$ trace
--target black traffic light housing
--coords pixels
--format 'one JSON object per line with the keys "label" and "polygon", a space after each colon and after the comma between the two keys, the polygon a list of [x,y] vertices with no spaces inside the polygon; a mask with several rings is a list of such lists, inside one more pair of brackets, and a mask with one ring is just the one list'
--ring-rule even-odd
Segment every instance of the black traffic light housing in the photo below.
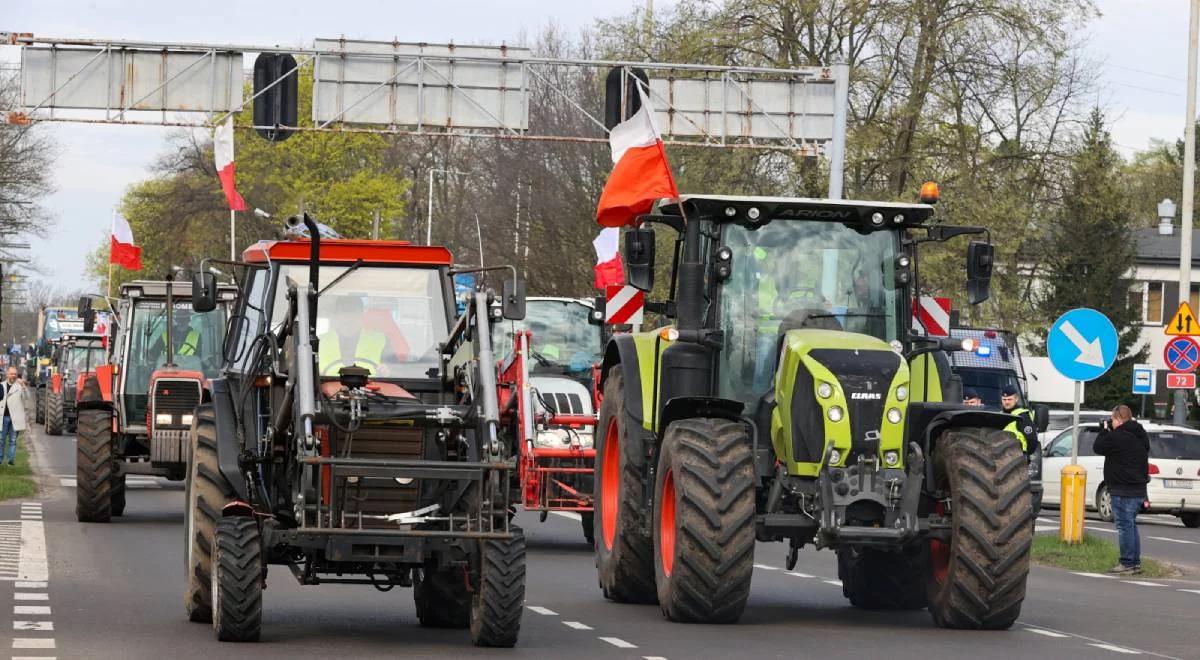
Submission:
{"label": "black traffic light housing", "polygon": [[253,79],[254,100],[253,105],[253,121],[260,136],[270,141],[281,141],[291,136],[295,131],[279,127],[284,126],[298,126],[298,73],[296,61],[292,55],[284,53],[262,53],[255,59]]}
{"label": "black traffic light housing", "polygon": [[633,67],[615,67],[610,70],[606,78],[605,89],[605,126],[610,130],[618,124],[636,113],[641,108],[641,98],[637,91],[637,81],[640,80],[643,85],[648,85],[648,77],[644,69]]}

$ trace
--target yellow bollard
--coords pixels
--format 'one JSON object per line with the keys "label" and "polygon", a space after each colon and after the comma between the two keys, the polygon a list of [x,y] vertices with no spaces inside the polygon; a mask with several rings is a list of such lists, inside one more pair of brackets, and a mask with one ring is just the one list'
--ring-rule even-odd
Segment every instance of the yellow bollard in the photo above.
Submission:
{"label": "yellow bollard", "polygon": [[1082,543],[1085,508],[1086,486],[1086,470],[1082,465],[1065,465],[1061,471],[1060,541],[1069,544],[1077,544]]}

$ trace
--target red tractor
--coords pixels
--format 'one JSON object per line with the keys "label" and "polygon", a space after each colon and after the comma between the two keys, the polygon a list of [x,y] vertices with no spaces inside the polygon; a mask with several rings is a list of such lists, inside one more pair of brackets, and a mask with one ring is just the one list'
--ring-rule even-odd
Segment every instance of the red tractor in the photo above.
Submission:
{"label": "red tractor", "polygon": [[49,388],[44,399],[45,430],[48,435],[58,435],[75,432],[76,428],[78,400],[86,378],[94,374],[96,368],[107,361],[103,339],[100,335],[91,333],[72,333],[64,335],[54,343],[51,363]]}

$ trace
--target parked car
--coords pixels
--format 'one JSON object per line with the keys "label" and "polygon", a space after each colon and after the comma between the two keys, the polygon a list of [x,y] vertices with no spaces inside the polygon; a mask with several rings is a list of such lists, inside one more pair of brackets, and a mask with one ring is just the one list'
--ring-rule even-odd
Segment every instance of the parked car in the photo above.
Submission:
{"label": "parked car", "polygon": [[[1040,434],[1039,439],[1043,449],[1048,448],[1049,444],[1065,430],[1072,426],[1073,410],[1049,410],[1049,422],[1046,430]],[[1080,410],[1080,426],[1094,426],[1111,417],[1111,412],[1100,410]]]}
{"label": "parked car", "polygon": [[[1148,506],[1143,512],[1177,515],[1188,528],[1200,528],[1200,431],[1180,426],[1141,422],[1149,437],[1150,449],[1148,496]],[[1057,505],[1061,503],[1061,469],[1070,463],[1072,437],[1079,430],[1079,463],[1088,471],[1086,503],[1088,509],[1097,511],[1103,521],[1112,521],[1111,499],[1103,481],[1104,457],[1095,454],[1093,444],[1100,431],[1098,424],[1093,423],[1063,430],[1045,448],[1044,471],[1044,505]]]}

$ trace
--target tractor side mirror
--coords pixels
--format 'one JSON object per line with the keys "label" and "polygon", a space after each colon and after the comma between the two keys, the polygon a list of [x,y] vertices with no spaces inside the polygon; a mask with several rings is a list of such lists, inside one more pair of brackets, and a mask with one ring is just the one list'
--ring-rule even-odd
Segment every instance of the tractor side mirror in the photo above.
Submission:
{"label": "tractor side mirror", "polygon": [[194,312],[205,313],[217,308],[217,288],[216,275],[208,272],[198,272],[193,275],[192,284],[192,306]]}
{"label": "tractor side mirror", "polygon": [[1033,407],[1035,427],[1039,433],[1043,433],[1048,429],[1050,415],[1048,406],[1044,404],[1034,404]]}
{"label": "tractor side mirror", "polygon": [[502,308],[504,318],[511,320],[523,320],[526,315],[526,288],[524,280],[517,278],[505,280],[503,286],[503,299]]}
{"label": "tractor side mirror", "polygon": [[83,323],[83,331],[89,333],[94,331],[95,321],[95,313],[92,304],[92,300],[90,296],[81,296],[78,303],[78,315]]}
{"label": "tractor side mirror", "polygon": [[989,296],[990,281],[993,267],[994,249],[990,243],[974,241],[968,244],[967,253],[967,290],[969,303],[975,305],[987,300]]}
{"label": "tractor side mirror", "polygon": [[589,315],[589,324],[594,325],[603,326],[606,314],[606,300],[605,296],[597,296],[593,298],[593,308]]}
{"label": "tractor side mirror", "polygon": [[625,232],[624,261],[626,272],[626,280],[632,286],[642,291],[648,291],[653,289],[655,249],[655,233],[653,229],[648,227],[642,227]]}

